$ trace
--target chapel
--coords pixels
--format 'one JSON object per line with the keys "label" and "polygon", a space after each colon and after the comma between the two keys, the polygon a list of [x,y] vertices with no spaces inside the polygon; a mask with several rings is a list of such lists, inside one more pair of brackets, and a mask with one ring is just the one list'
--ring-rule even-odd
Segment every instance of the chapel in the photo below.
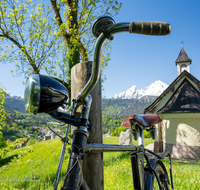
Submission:
{"label": "chapel", "polygon": [[190,73],[190,68],[192,61],[189,57],[186,52],[182,45],[182,48],[175,62],[177,68],[178,76],[158,98],[150,105],[144,110],[144,113],[158,114],[162,118],[162,122],[156,125],[157,133],[157,137],[154,142],[154,152],[163,152],[170,151],[173,157],[180,159],[189,159],[200,160],[200,81],[196,78]]}

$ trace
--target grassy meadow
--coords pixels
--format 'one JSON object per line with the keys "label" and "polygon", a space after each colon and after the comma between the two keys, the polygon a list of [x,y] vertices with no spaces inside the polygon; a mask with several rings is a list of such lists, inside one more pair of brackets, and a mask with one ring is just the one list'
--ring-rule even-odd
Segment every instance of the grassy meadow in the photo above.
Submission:
{"label": "grassy meadow", "polygon": [[[7,153],[5,158],[1,160],[0,165],[0,189],[3,190],[21,189],[28,190],[36,190],[53,189],[53,185],[59,159],[60,153],[62,146],[62,142],[58,139],[53,139],[55,140],[44,141],[31,146],[13,150],[13,151]],[[129,153],[124,152],[122,153],[113,152],[111,153],[104,153],[104,189],[107,190],[129,189],[133,189],[131,165],[130,160]],[[190,162],[173,160],[172,166],[173,170],[174,182],[175,189],[182,190],[200,190],[200,162]],[[69,152],[70,146],[67,146],[60,179],[59,188],[61,187],[67,168],[69,157]],[[118,144],[118,137],[104,137],[104,143],[109,144]],[[153,140],[149,139],[144,139],[145,146],[153,142]],[[169,168],[167,159],[164,162],[168,168]],[[136,142],[133,144],[137,144]]]}

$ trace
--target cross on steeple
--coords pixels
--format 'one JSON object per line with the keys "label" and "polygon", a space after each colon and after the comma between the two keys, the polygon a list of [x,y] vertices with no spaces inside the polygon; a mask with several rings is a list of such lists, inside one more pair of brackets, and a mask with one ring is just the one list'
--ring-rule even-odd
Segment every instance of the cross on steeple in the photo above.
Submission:
{"label": "cross on steeple", "polygon": [[181,46],[183,47],[183,45],[185,42],[183,41],[179,42],[182,44]]}
{"label": "cross on steeple", "polygon": [[[183,47],[183,45],[182,45],[182,48],[176,61],[176,65],[178,70],[178,75],[179,75],[185,70],[190,73],[190,65],[192,61],[188,56]],[[182,44],[184,43],[185,42],[181,42]]]}

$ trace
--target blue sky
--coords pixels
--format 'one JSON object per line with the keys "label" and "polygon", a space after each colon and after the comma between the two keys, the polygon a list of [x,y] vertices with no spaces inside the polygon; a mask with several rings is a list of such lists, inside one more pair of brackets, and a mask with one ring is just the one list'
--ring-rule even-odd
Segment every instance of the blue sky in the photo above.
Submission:
{"label": "blue sky", "polygon": [[[169,85],[177,76],[177,69],[175,63],[181,49],[181,42],[183,41],[184,48],[188,55],[192,59],[191,70],[191,74],[199,80],[200,80],[200,13],[200,1],[188,0],[170,0],[166,1],[158,0],[125,0],[123,4],[122,8],[118,15],[114,17],[116,23],[120,22],[143,21],[159,21],[168,22],[172,27],[171,35],[159,37],[125,33],[115,35],[114,43],[111,43],[112,48],[111,55],[111,61],[105,71],[107,79],[103,85],[104,90],[102,95],[110,98],[115,94],[126,90],[135,84],[138,89],[145,88],[155,81],[160,80]],[[22,83],[25,77],[13,77],[11,73],[13,66],[12,64],[7,64],[5,65],[0,63],[0,83],[2,83],[12,95],[23,95],[24,91],[24,86]]]}

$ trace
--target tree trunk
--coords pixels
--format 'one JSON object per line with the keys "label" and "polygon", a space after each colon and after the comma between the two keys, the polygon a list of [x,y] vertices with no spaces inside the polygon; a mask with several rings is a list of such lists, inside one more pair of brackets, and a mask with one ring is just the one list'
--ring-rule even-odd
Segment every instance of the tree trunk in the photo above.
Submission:
{"label": "tree trunk", "polygon": [[[83,172],[83,176],[84,178],[91,190],[103,190],[104,188],[103,164],[103,153],[89,153],[84,155],[83,163],[82,168]],[[102,115],[101,94],[101,79],[100,79],[96,86],[90,94],[91,94],[92,98],[92,104],[91,106],[89,119],[93,124],[93,128],[87,140],[88,143],[101,143],[103,142],[102,125]],[[91,60],[87,62],[79,63],[72,68],[71,75],[71,95],[72,99],[76,97],[81,90],[85,85],[89,79],[91,75],[92,64]],[[78,110],[78,115],[79,115],[82,109],[80,107]],[[76,127],[72,127],[72,133],[75,128]]]}

